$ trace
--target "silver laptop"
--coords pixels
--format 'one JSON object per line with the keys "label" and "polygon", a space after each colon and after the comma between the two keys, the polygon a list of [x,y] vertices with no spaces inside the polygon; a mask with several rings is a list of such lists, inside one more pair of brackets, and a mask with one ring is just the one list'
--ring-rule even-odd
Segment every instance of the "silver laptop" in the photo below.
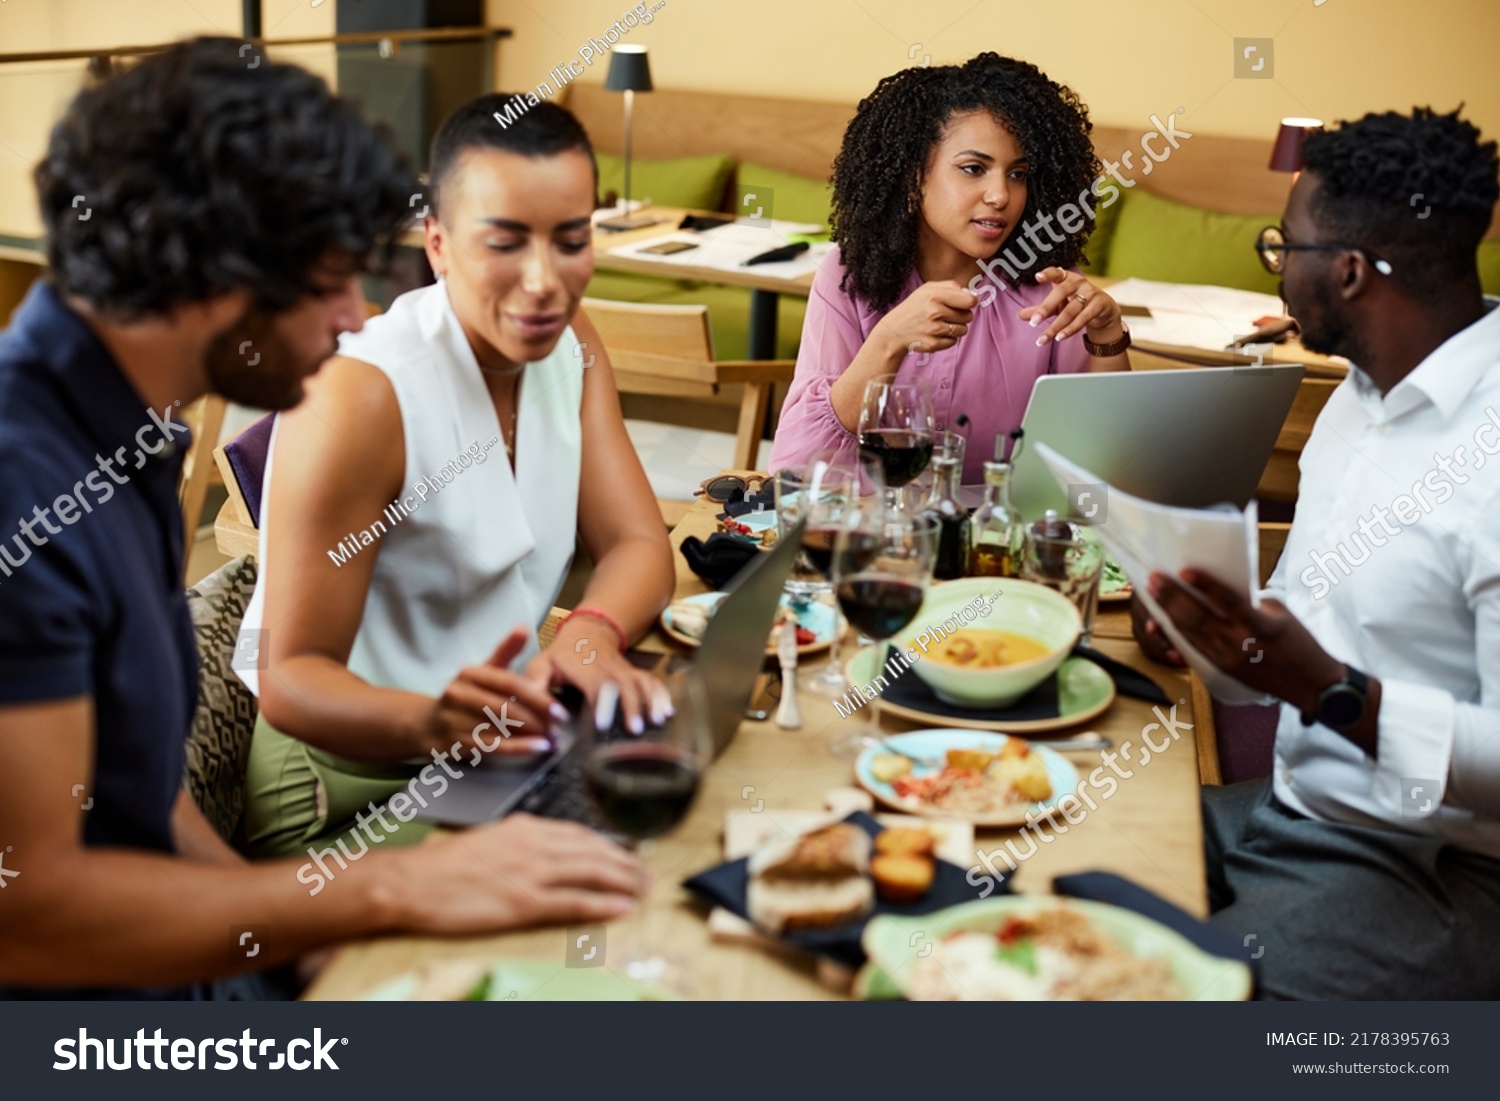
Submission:
{"label": "silver laptop", "polygon": [[1294,364],[1044,376],[1037,381],[1023,419],[1023,434],[1013,468],[1011,490],[1013,502],[1026,520],[1041,517],[1048,508],[1068,515],[1066,495],[1038,455],[1035,444],[1044,443],[1120,490],[1157,503],[1187,507],[1204,507],[1226,501],[1243,508],[1252,498],[1306,369]]}
{"label": "silver laptop", "polygon": [[[709,623],[691,666],[703,683],[708,700],[713,751],[716,758],[729,745],[738,729],[765,659],[765,649],[783,589],[800,543],[801,525],[785,536],[771,552],[760,555],[736,575]],[[465,765],[439,796],[426,795],[427,806],[417,812],[417,818],[453,825],[473,825],[491,821],[520,808],[554,816],[589,821],[588,799],[576,766],[552,775],[573,756],[578,724],[592,721],[591,709],[585,706],[573,723],[554,726],[557,748],[548,755],[515,760],[493,753],[476,767]],[[532,806],[539,791],[550,805]]]}

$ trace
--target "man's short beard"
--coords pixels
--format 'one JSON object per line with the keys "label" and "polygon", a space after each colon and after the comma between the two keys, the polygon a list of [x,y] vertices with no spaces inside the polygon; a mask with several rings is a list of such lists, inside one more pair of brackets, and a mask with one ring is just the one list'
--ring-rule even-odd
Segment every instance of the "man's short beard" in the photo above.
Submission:
{"label": "man's short beard", "polygon": [[1335,297],[1324,283],[1319,282],[1311,292],[1314,325],[1302,324],[1300,340],[1304,348],[1319,355],[1338,355],[1358,364],[1363,363],[1363,347],[1359,336],[1346,321],[1341,301]]}
{"label": "man's short beard", "polygon": [[296,406],[304,396],[303,381],[313,365],[297,363],[292,349],[274,327],[271,313],[252,306],[236,325],[212,341],[205,354],[205,367],[211,390],[231,401],[255,408],[279,411]]}

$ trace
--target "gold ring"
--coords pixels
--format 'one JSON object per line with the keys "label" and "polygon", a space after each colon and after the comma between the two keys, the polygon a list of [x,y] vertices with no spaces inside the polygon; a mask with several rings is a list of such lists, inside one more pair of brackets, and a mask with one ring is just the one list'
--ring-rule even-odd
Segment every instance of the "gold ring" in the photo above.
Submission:
{"label": "gold ring", "polygon": [[953,322],[947,323],[948,327],[948,335],[951,339],[954,335],[955,331],[955,326]]}
{"label": "gold ring", "polygon": [[1080,292],[1070,296],[1082,306],[1086,306],[1090,299],[1085,297]]}

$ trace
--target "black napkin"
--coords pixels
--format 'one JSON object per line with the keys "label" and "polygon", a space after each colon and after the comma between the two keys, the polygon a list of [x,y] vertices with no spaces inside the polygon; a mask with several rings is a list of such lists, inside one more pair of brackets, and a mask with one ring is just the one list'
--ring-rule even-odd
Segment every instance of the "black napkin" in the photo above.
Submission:
{"label": "black napkin", "polygon": [[[981,898],[995,877],[985,874],[979,887],[968,883],[966,870],[938,859],[933,884],[924,898],[913,904],[897,905],[877,900],[872,915],[917,916]],[[710,903],[722,906],[739,916],[747,918],[748,859],[743,858],[708,869],[684,882],[685,887]],[[782,940],[852,968],[860,966],[866,959],[860,940],[865,922],[859,921],[832,929],[786,933]],[[884,829],[871,816],[856,811],[843,820],[861,827],[873,837]],[[1010,894],[1008,874],[988,894]]]}
{"label": "black napkin", "polygon": [[1207,953],[1219,957],[1248,963],[1255,969],[1255,956],[1250,947],[1241,943],[1221,928],[1199,919],[1130,880],[1109,872],[1096,871],[1058,877],[1052,882],[1055,894],[1109,904],[1133,911],[1173,930]]}
{"label": "black napkin", "polygon": [[724,510],[718,518],[735,518],[755,512],[774,512],[775,505],[773,489],[766,489],[746,495],[744,490],[737,488],[730,491],[730,495],[724,503]]}
{"label": "black napkin", "polygon": [[721,589],[760,552],[757,545],[723,532],[717,532],[704,541],[689,535],[681,545],[681,552],[694,573],[716,589]]}
{"label": "black napkin", "polygon": [[[1007,708],[977,708],[957,706],[941,700],[918,674],[905,669],[894,678],[884,666],[881,671],[890,684],[882,696],[887,701],[913,710],[961,721],[1026,722],[1059,718],[1061,713],[1056,675],[1050,677]],[[1112,676],[1120,693],[1161,704],[1170,702],[1156,683],[1126,666],[1081,645],[1073,651],[1074,655],[1093,661]],[[894,648],[886,650],[887,663]]]}
{"label": "black napkin", "polygon": [[1166,705],[1173,702],[1155,681],[1132,667],[1109,657],[1081,643],[1072,650],[1073,656],[1082,657],[1094,662],[1110,675],[1120,693],[1152,703]]}

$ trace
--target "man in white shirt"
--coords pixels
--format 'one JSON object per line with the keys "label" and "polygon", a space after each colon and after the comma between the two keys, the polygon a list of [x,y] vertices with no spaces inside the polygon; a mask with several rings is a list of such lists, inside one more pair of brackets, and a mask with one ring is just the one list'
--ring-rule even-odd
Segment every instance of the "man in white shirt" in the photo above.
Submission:
{"label": "man in white shirt", "polygon": [[[1282,292],[1310,350],[1345,356],[1355,365],[1324,408],[1302,455],[1299,503],[1287,545],[1259,607],[1198,571],[1151,576],[1149,589],[1190,642],[1224,671],[1282,701],[1272,779],[1205,790],[1204,809],[1211,901],[1217,921],[1258,951],[1261,995],[1288,999],[1500,997],[1500,957],[1491,940],[1500,920],[1500,314],[1483,300],[1475,256],[1500,193],[1495,146],[1457,116],[1417,109],[1412,116],[1374,115],[1309,138],[1280,231],[1266,231],[1258,246],[1267,267],[1283,276]],[[1147,651],[1174,660],[1157,623],[1137,620]]]}

